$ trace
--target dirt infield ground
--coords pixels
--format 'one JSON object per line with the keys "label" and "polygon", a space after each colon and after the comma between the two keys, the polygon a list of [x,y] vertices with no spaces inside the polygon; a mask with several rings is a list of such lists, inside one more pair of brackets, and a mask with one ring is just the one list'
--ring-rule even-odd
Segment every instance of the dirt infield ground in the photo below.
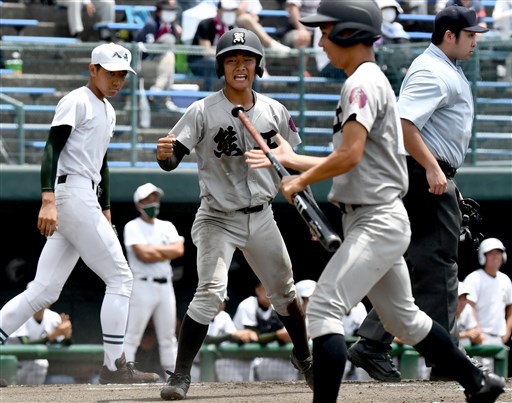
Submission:
{"label": "dirt infield ground", "polygon": [[[162,384],[148,385],[94,385],[79,384],[75,385],[13,386],[0,389],[0,403],[63,402],[103,403],[114,402],[161,402],[160,391]],[[465,402],[464,395],[459,385],[453,382],[403,381],[399,383],[383,383],[371,381],[367,382],[346,382],[342,384],[339,401],[345,403],[370,403],[457,402]],[[312,393],[304,382],[254,382],[250,383],[192,383],[186,402],[210,403],[312,403]],[[508,378],[506,393],[500,396],[499,402],[512,402],[512,380]]]}

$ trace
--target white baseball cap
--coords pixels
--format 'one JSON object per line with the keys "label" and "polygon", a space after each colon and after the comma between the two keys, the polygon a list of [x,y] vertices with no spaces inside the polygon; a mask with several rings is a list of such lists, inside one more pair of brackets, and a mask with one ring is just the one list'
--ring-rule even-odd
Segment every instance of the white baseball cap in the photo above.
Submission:
{"label": "white baseball cap", "polygon": [[133,197],[135,203],[137,203],[141,200],[144,199],[153,193],[157,193],[158,194],[160,198],[164,195],[164,193],[162,189],[157,187],[151,183],[146,183],[146,184],[139,186],[136,190]]}
{"label": "white baseball cap", "polygon": [[132,56],[130,51],[122,46],[112,42],[110,43],[100,45],[93,49],[91,56],[91,64],[100,64],[105,69],[109,71],[121,71],[126,70],[136,74],[136,72],[130,67]]}
{"label": "white baseball cap", "polygon": [[312,295],[314,291],[316,286],[316,282],[312,280],[303,280],[296,283],[296,290],[298,295],[302,298],[308,298]]}

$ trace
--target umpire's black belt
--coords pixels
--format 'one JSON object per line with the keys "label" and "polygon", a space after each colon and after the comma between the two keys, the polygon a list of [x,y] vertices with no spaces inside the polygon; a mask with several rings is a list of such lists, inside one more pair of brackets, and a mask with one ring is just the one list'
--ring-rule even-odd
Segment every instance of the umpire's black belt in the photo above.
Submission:
{"label": "umpire's black belt", "polygon": [[[438,163],[441,169],[445,175],[448,179],[452,179],[455,175],[457,171],[458,170],[452,167],[446,162],[441,160],[437,160]],[[425,171],[423,167],[415,160],[411,157],[409,156],[407,157],[409,172],[410,175],[411,173],[411,169],[414,169],[417,173]]]}
{"label": "umpire's black belt", "polygon": [[153,278],[141,277],[143,278],[139,278],[139,280],[144,281],[152,281],[161,284],[166,284],[168,282],[167,278]]}
{"label": "umpire's black belt", "polygon": [[446,177],[450,179],[454,177],[456,175],[457,169],[456,169],[452,167],[446,162],[441,160],[437,160],[438,163],[441,169],[446,176]]}
{"label": "umpire's black belt", "polygon": [[339,203],[339,208],[341,212],[345,214],[349,212],[352,212],[361,207],[363,206],[360,204],[349,204]]}
{"label": "umpire's black belt", "polygon": [[271,204],[271,201],[269,201],[265,203],[260,205],[249,207],[244,208],[236,210],[238,212],[242,212],[245,214],[249,214],[262,211],[265,207]]}
{"label": "umpire's black belt", "polygon": [[[60,184],[66,183],[68,177],[67,173],[66,175],[62,175],[57,178],[57,183]],[[95,187],[94,181],[92,180],[91,180],[92,187],[93,191]]]}

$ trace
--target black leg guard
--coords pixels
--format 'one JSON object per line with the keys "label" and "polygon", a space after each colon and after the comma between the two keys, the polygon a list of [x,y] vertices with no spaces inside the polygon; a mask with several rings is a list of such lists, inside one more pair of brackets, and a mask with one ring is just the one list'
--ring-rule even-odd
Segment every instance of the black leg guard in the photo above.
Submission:
{"label": "black leg guard", "polygon": [[467,393],[472,393],[480,389],[482,384],[483,375],[482,371],[474,366],[463,352],[455,345],[448,332],[442,327],[434,321],[432,328],[425,339],[413,346],[424,358],[443,370],[443,372],[462,385]]}
{"label": "black leg guard", "polygon": [[306,359],[311,355],[307,339],[307,333],[304,312],[297,298],[288,305],[287,310],[289,312],[290,316],[284,316],[277,314],[286,329],[291,339],[294,346],[294,351],[297,358],[302,361]]}
{"label": "black leg guard", "polygon": [[336,403],[347,359],[347,355],[346,342],[344,336],[340,334],[330,334],[313,339],[314,367],[313,366],[314,380],[314,392],[313,403]]}
{"label": "black leg guard", "polygon": [[193,361],[199,351],[208,331],[208,325],[203,325],[195,321],[186,314],[185,315],[181,325],[178,343],[178,348],[175,372],[181,374],[185,374],[190,375]]}

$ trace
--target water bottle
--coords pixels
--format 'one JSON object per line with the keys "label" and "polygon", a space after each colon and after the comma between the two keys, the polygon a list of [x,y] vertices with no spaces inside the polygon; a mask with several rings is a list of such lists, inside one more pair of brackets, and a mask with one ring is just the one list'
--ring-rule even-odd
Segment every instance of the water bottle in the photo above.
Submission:
{"label": "water bottle", "polygon": [[23,66],[23,62],[21,58],[21,54],[17,51],[12,53],[11,58],[11,59],[6,60],[5,64],[6,68],[12,70],[14,74],[20,75],[22,74]]}

